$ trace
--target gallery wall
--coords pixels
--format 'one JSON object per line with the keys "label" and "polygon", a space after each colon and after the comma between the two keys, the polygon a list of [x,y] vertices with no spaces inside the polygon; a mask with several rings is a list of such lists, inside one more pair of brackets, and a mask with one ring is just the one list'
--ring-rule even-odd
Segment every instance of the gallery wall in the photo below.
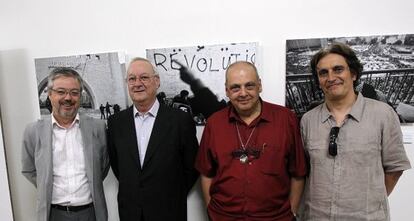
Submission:
{"label": "gallery wall", "polygon": [[1,214],[0,218],[3,219],[7,220],[11,220],[13,216],[11,204],[10,192],[7,169],[5,158],[5,151],[3,139],[3,133],[1,119],[1,112],[0,114],[0,190],[2,202],[0,205],[0,214]]}
{"label": "gallery wall", "polygon": [[[4,139],[15,221],[32,221],[36,211],[36,189],[21,175],[20,150],[23,130],[26,124],[39,118],[40,112],[38,107],[37,86],[35,75],[34,58],[105,52],[123,51],[130,57],[138,56],[145,57],[145,49],[183,46],[206,45],[226,43],[259,42],[258,58],[261,65],[258,69],[262,78],[263,88],[262,99],[284,105],[285,89],[285,47],[286,39],[373,35],[414,33],[414,2],[409,0],[350,0],[346,1],[332,0],[283,0],[279,1],[215,0],[206,1],[192,0],[181,0],[171,1],[153,0],[149,1],[129,0],[108,1],[104,0],[74,0],[70,1],[42,0],[37,1],[23,0],[0,0],[0,102]],[[414,192],[410,187],[414,182],[414,173],[407,170],[390,199],[392,220],[401,220],[409,218]],[[111,221],[118,221],[116,198],[117,182],[111,173],[105,181],[105,188]],[[201,221],[206,220],[200,193],[197,187],[189,196],[189,221]],[[414,163],[414,145],[410,144],[405,147],[412,163]],[[3,204],[4,193],[0,193],[0,204]],[[10,220],[0,214],[0,220]]]}

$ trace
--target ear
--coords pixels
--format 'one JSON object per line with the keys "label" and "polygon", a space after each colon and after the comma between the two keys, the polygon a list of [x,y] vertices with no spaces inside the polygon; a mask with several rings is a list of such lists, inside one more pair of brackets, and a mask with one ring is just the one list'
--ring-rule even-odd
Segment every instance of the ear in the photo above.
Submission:
{"label": "ear", "polygon": [[79,99],[80,104],[78,105],[81,105],[83,101],[83,95],[82,97],[84,90],[81,90],[80,96]]}
{"label": "ear", "polygon": [[263,92],[262,91],[262,87],[261,80],[259,77],[258,81],[259,93]]}
{"label": "ear", "polygon": [[230,95],[230,92],[226,84],[225,85],[225,89],[226,95],[229,99]]}
{"label": "ear", "polygon": [[351,73],[352,75],[352,80],[355,81],[356,81],[357,77],[357,75],[353,73]]}
{"label": "ear", "polygon": [[160,86],[160,79],[158,75],[156,75],[155,80],[157,87],[158,89]]}

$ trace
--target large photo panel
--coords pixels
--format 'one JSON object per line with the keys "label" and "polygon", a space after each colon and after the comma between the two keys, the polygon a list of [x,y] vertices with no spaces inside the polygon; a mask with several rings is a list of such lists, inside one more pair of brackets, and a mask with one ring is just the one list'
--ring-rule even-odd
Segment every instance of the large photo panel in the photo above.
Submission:
{"label": "large photo panel", "polygon": [[237,61],[248,61],[258,66],[256,58],[258,43],[232,43],[226,44],[166,48],[151,49],[147,49],[147,57],[154,66],[161,79],[158,97],[161,102],[173,107],[191,113],[197,125],[204,125],[206,120],[211,114],[225,106],[228,101],[225,92],[225,71],[230,64]]}
{"label": "large photo panel", "polygon": [[350,46],[356,53],[364,67],[359,83],[355,89],[360,92],[365,96],[385,102],[392,106],[398,115],[401,123],[414,123],[414,34],[405,34],[403,35],[386,35],[343,37],[287,40],[286,47],[286,106],[293,110],[297,114],[299,118],[310,109],[323,102],[323,93],[318,87],[312,76],[310,68],[310,62],[311,58],[317,51],[333,42],[341,42]]}
{"label": "large photo panel", "polygon": [[49,73],[55,68],[62,67],[70,67],[79,73],[84,81],[84,86],[81,98],[81,103],[79,112],[95,118],[106,119],[108,116],[126,108],[128,104],[128,100],[125,82],[125,53],[113,52],[111,53],[97,53],[57,57],[39,58],[35,59],[36,76],[38,87],[39,105],[42,117],[50,115],[51,111],[51,105],[48,96],[47,86]]}

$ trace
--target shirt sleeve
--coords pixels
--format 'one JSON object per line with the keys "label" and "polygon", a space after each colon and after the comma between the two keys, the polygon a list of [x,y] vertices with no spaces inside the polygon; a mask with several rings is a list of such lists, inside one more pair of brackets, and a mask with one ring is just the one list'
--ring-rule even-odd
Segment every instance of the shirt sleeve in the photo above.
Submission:
{"label": "shirt sleeve", "polygon": [[290,131],[291,133],[291,143],[289,157],[289,166],[288,170],[290,175],[294,177],[301,177],[306,176],[307,172],[307,167],[303,145],[302,139],[300,133],[299,127],[299,123],[295,115],[291,112],[290,111],[288,118]]}
{"label": "shirt sleeve", "polygon": [[200,144],[200,147],[197,156],[195,164],[195,168],[203,175],[207,177],[214,177],[216,174],[217,167],[214,160],[213,153],[211,147],[211,141],[210,141],[213,137],[212,138],[211,130],[209,122],[207,122],[206,126],[205,126]]}
{"label": "shirt sleeve", "polygon": [[384,120],[382,127],[382,138],[381,142],[382,146],[382,161],[383,167],[385,172],[392,172],[406,170],[412,167],[411,166],[407,156],[404,148],[401,129],[398,117],[392,108],[388,108],[386,117]]}

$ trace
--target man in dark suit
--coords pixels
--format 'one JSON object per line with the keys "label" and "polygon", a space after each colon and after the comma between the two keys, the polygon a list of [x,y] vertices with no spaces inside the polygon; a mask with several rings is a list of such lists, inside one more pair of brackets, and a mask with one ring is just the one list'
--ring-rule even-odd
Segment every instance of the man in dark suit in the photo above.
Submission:
{"label": "man in dark suit", "polygon": [[129,65],[127,72],[127,81],[129,94],[133,102],[132,106],[110,117],[108,121],[108,146],[112,169],[119,182],[118,203],[119,216],[121,221],[166,221],[187,221],[187,195],[199,175],[193,166],[198,147],[195,126],[190,115],[180,110],[176,110],[159,103],[156,98],[157,90],[160,85],[160,80],[152,65],[148,60],[141,58],[134,58]]}

